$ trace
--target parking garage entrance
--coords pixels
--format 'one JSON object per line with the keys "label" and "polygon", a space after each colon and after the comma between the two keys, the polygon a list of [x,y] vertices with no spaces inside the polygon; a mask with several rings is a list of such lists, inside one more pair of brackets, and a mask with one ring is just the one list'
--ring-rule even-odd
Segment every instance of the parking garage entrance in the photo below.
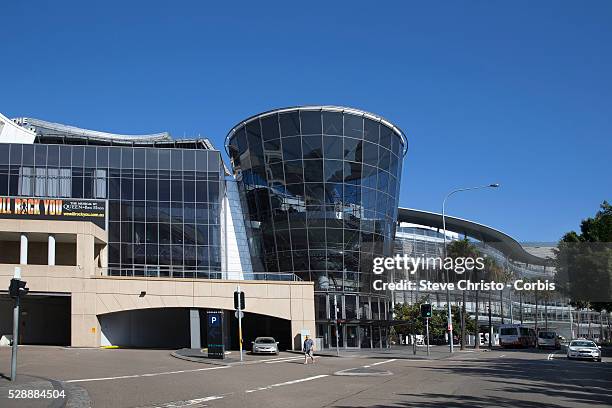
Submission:
{"label": "parking garage entrance", "polygon": [[[145,309],[129,310],[105,314],[98,316],[100,324],[102,337],[101,346],[116,346],[140,348],[158,348],[177,349],[190,347],[191,331],[190,308],[153,308]],[[291,324],[289,320],[253,313],[245,312],[242,323],[243,327],[243,345],[246,350],[250,349],[251,343],[256,337],[265,336],[274,337],[279,343],[279,350],[291,349]],[[225,337],[224,341],[227,350],[238,350],[238,321],[233,310],[224,310],[224,329]],[[206,348],[207,330],[206,309],[198,308],[200,319],[200,331],[201,347]]]}
{"label": "parking garage entrance", "polygon": [[[20,312],[19,344],[30,345],[46,345],[69,346],[71,339],[71,298],[69,294],[42,294],[30,293],[21,299]],[[14,300],[7,294],[0,294],[0,337],[7,335],[12,336]]]}

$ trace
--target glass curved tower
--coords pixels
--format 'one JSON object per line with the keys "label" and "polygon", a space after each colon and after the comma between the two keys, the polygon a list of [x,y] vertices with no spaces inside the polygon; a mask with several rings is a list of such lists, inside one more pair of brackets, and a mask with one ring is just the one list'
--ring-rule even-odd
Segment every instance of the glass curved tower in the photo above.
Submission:
{"label": "glass curved tower", "polygon": [[386,331],[382,322],[386,320],[389,312],[388,300],[383,293],[372,290],[372,261],[374,257],[391,255],[393,250],[402,162],[407,149],[407,139],[400,129],[377,115],[350,108],[327,106],[306,106],[274,110],[250,117],[233,128],[226,137],[226,146],[238,184],[247,226],[253,269],[268,272],[293,272],[301,279],[315,281],[317,336],[322,337],[323,346],[335,346],[335,325],[328,324],[336,319],[335,304],[343,327],[339,334],[341,347],[364,347],[382,345]]}

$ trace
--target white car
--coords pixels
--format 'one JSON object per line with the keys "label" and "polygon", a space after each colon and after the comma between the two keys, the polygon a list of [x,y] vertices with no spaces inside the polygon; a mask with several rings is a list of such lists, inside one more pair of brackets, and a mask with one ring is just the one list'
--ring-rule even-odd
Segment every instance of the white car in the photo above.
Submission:
{"label": "white car", "polygon": [[567,350],[567,359],[591,359],[595,361],[601,362],[601,350],[593,341],[584,339],[580,339],[576,340],[572,340],[569,344]]}
{"label": "white car", "polygon": [[265,353],[269,353],[278,355],[279,353],[278,344],[273,337],[257,337],[253,343],[252,348],[252,353],[254,354]]}

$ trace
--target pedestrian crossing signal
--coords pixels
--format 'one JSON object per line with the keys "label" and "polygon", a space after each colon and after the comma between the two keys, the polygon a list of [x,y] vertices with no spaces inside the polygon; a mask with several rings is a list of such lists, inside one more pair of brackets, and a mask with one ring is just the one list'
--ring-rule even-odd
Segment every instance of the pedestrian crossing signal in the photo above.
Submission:
{"label": "pedestrian crossing signal", "polygon": [[234,294],[234,306],[235,310],[244,310],[245,308],[245,297],[244,292],[240,291],[240,292],[235,291]]}
{"label": "pedestrian crossing signal", "polygon": [[424,318],[430,318],[432,317],[432,313],[431,304],[421,304],[420,308],[421,312],[421,317]]}

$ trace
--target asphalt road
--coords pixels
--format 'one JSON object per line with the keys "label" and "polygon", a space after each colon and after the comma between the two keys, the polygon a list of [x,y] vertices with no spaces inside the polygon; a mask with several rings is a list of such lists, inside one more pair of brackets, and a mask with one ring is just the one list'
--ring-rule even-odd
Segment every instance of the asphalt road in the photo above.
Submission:
{"label": "asphalt road", "polygon": [[[315,364],[304,365],[301,357],[290,353],[251,359],[246,365],[216,366],[180,360],[170,356],[168,350],[129,350],[73,349],[50,347],[21,347],[20,352],[18,381],[14,384],[0,377],[0,407],[59,407],[63,406],[126,407],[367,407],[579,407],[612,406],[612,359],[605,357],[603,363],[566,360],[563,355],[549,352],[503,350],[488,352],[459,352],[451,357],[441,349],[434,349],[431,359],[394,358],[385,355],[365,358],[358,355],[340,358],[320,357]],[[9,390],[48,389],[66,390],[65,399],[8,399]],[[3,347],[0,351],[0,371],[5,377],[9,368],[10,350]]]}

